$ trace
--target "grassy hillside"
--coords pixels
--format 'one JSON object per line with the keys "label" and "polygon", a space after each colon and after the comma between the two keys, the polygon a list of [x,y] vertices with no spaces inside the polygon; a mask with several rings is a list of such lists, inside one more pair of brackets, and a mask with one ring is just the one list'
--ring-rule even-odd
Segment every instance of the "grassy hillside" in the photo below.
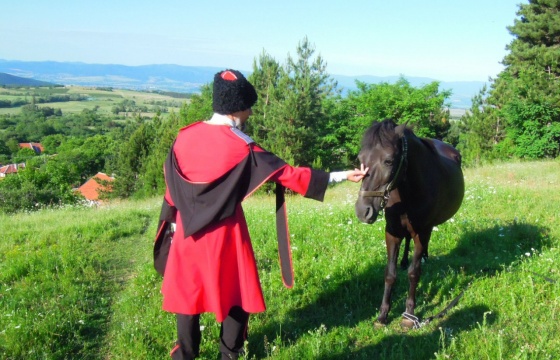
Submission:
{"label": "grassy hillside", "polygon": [[[97,108],[99,113],[108,115],[112,115],[112,108],[125,100],[131,100],[135,102],[138,107],[146,106],[149,111],[140,113],[143,116],[151,116],[155,115],[156,107],[164,108],[169,112],[173,111],[178,112],[182,104],[189,100],[182,98],[178,98],[154,92],[145,92],[121,89],[103,88],[72,86],[66,86],[62,88],[37,88],[33,87],[21,88],[10,88],[0,89],[0,100],[5,100],[13,102],[19,99],[30,99],[35,96],[37,98],[51,94],[81,95],[87,100],[81,101],[73,101],[45,103],[37,104],[41,107],[47,106],[56,109],[60,108],[63,114],[74,113],[80,112],[85,109],[92,109]],[[17,107],[5,108],[0,108],[0,114],[16,114],[20,112],[21,106]],[[121,113],[122,116],[133,116],[132,113]]]}
{"label": "grassy hillside", "polygon": [[[463,206],[454,218],[436,229],[430,244],[430,258],[424,265],[417,296],[417,313],[422,319],[438,313],[464,289],[464,295],[445,317],[416,330],[404,331],[400,326],[407,286],[406,272],[400,271],[388,327],[378,329],[373,326],[381,300],[386,257],[383,236],[383,220],[371,225],[360,224],[352,211],[359,185],[347,182],[331,188],[323,204],[296,196],[288,198],[288,206],[296,284],[290,291],[282,287],[275,241],[274,199],[259,196],[248,199],[244,204],[267,303],[267,312],[251,316],[247,359],[254,359],[550,359],[557,358],[560,341],[560,272],[557,265],[560,261],[560,163],[551,161],[494,165],[465,171],[467,189]],[[151,249],[160,203],[157,198],[144,201],[127,201],[100,208],[69,208],[0,217],[3,235],[0,247],[0,359],[162,359],[167,357],[175,336],[174,317],[161,311],[160,278],[152,268]],[[202,316],[203,332],[202,359],[216,359],[219,329],[211,314]]]}
{"label": "grassy hillside", "polygon": [[6,86],[10,87],[17,86],[38,86],[36,87],[45,86],[55,86],[55,84],[43,81],[27,78],[20,77],[0,72],[0,86]]}

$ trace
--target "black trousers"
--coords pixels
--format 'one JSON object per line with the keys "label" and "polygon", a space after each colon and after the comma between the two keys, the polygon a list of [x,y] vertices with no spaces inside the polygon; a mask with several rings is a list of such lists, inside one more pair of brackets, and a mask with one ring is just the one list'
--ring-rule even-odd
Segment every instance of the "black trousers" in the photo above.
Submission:
{"label": "black trousers", "polygon": [[[231,308],[227,316],[221,324],[220,337],[220,351],[222,355],[222,359],[238,359],[239,355],[243,348],[244,342],[247,337],[247,331],[249,315],[240,307],[236,306]],[[171,352],[171,358],[174,360],[186,360],[195,359],[199,354],[201,338],[200,323],[200,315],[189,315],[177,314],[177,331],[178,339],[175,346]]]}

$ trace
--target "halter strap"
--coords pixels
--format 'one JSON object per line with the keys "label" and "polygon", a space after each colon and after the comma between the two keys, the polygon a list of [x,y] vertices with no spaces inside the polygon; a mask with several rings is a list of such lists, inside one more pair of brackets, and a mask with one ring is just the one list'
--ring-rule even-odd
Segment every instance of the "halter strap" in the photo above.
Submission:
{"label": "halter strap", "polygon": [[401,156],[397,170],[394,176],[383,191],[371,191],[359,190],[359,197],[382,197],[383,199],[381,205],[382,209],[389,197],[389,193],[396,187],[397,180],[398,181],[402,171],[404,171],[405,164],[407,160],[408,145],[407,140],[405,136],[401,138],[402,140],[402,151]]}
{"label": "halter strap", "polygon": [[408,145],[407,140],[405,136],[403,136],[402,139],[402,152],[400,160],[399,165],[395,174],[395,175],[389,184],[387,185],[386,192],[388,192],[392,191],[395,187],[399,177],[403,168],[403,164],[405,163],[407,159]]}
{"label": "halter strap", "polygon": [[385,195],[385,191],[366,191],[360,190],[359,192],[359,196],[364,197],[382,197]]}

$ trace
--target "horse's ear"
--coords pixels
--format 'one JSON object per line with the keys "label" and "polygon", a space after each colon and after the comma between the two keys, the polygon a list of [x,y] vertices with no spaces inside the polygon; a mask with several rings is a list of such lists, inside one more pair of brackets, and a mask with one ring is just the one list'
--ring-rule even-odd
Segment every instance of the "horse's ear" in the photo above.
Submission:
{"label": "horse's ear", "polygon": [[408,120],[405,124],[397,125],[399,126],[395,127],[395,133],[401,137],[404,135],[404,132],[407,127]]}

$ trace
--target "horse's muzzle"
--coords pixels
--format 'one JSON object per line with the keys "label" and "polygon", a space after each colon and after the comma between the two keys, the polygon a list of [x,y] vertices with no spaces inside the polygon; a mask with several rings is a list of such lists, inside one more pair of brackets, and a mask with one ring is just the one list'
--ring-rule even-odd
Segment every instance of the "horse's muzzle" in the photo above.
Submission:
{"label": "horse's muzzle", "polygon": [[356,215],[360,221],[364,223],[371,224],[376,221],[380,211],[376,211],[372,203],[367,204],[363,200],[359,198],[355,205],[355,211]]}

